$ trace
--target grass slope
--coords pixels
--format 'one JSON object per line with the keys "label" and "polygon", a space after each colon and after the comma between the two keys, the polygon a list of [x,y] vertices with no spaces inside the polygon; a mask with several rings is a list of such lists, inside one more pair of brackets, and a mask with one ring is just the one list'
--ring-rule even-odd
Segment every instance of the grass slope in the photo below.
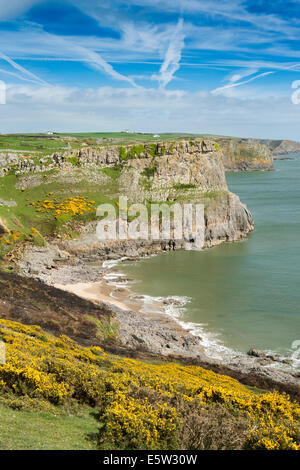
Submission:
{"label": "grass slope", "polygon": [[98,424],[94,416],[94,409],[87,407],[82,409],[79,415],[64,414],[51,412],[15,410],[0,403],[0,450],[91,450],[96,449],[96,443],[93,439],[98,430]]}

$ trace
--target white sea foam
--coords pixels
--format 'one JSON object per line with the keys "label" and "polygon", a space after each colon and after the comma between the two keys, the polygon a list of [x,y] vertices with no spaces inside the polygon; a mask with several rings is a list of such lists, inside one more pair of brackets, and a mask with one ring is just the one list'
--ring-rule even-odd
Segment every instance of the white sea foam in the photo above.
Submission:
{"label": "white sea foam", "polygon": [[192,300],[188,297],[182,296],[155,297],[144,294],[143,298],[144,304],[141,310],[145,314],[157,313],[157,309],[155,305],[160,304],[160,313],[169,316],[185,330],[193,335],[201,338],[201,344],[205,350],[206,354],[210,357],[219,360],[228,360],[239,355],[242,355],[243,353],[231,349],[223,344],[218,334],[210,332],[205,324],[194,323],[186,321],[183,319],[187,304]]}
{"label": "white sea foam", "polygon": [[[201,338],[201,344],[205,350],[205,352],[210,358],[227,363],[242,357],[247,357],[245,353],[226,346],[222,341],[220,334],[210,331],[207,324],[195,323],[184,320],[184,316],[187,304],[192,301],[189,297],[181,296],[167,296],[165,297],[145,295],[139,295],[139,298],[142,302],[141,312],[147,314],[159,313],[169,316],[186,331],[193,335]],[[126,278],[126,274],[115,271],[105,274],[104,279],[108,280],[108,284],[117,288],[124,287],[130,284],[134,284],[140,282],[137,280],[130,280],[126,279],[122,281],[120,280]],[[300,367],[300,359],[292,359],[292,363],[290,366],[276,361],[267,366],[273,368],[288,369],[292,368],[298,370]],[[118,260],[111,260],[103,262],[103,267],[111,268],[128,259],[124,257]],[[281,360],[287,359],[291,360],[291,355],[280,355],[277,351],[265,350],[266,355],[279,355]],[[116,298],[111,291],[110,296]],[[150,255],[146,257],[157,256],[155,255]]]}
{"label": "white sea foam", "polygon": [[102,267],[107,268],[112,268],[116,266],[121,262],[129,258],[125,257],[122,257],[122,258],[115,260],[107,260],[102,263]]}
{"label": "white sea foam", "polygon": [[[244,352],[226,346],[222,341],[221,335],[215,332],[210,331],[207,324],[189,322],[183,319],[187,304],[192,300],[188,297],[180,296],[156,297],[144,295],[142,297],[144,304],[141,310],[145,314],[158,313],[157,305],[160,305],[160,313],[169,316],[186,331],[193,335],[201,338],[201,344],[205,350],[206,355],[211,358],[225,363],[229,363],[233,360],[243,357],[247,360],[251,361],[251,357]],[[288,371],[291,367],[297,370],[300,366],[300,359],[293,359],[291,365],[275,361],[269,364],[268,367],[273,368],[277,368]],[[288,359],[291,360],[291,356],[278,354],[278,352],[269,350],[263,351],[268,355],[279,355],[280,360]],[[174,304],[170,303],[174,299]],[[166,305],[163,301],[167,301]]]}

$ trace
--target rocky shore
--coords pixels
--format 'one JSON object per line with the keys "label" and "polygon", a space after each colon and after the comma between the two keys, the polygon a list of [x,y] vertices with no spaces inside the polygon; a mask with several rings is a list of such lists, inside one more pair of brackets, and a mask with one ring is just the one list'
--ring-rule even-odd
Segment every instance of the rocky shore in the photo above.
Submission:
{"label": "rocky shore", "polygon": [[[160,243],[143,243],[138,246],[136,242],[125,242],[125,247],[121,248],[121,244],[111,247],[106,251],[104,247],[86,251],[86,239],[79,240],[43,248],[32,248],[27,251],[20,266],[23,272],[27,276],[35,278],[47,284],[74,294],[98,305],[103,305],[114,314],[118,324],[118,336],[122,345],[129,351],[139,349],[166,357],[176,356],[199,361],[209,367],[226,366],[231,372],[248,376],[254,375],[278,385],[300,387],[300,372],[292,368],[287,360],[278,356],[269,356],[263,352],[251,351],[247,354],[238,353],[220,358],[207,353],[201,337],[197,336],[192,330],[183,328],[175,319],[167,315],[164,307],[168,304],[176,305],[177,299],[168,298],[152,303],[145,312],[145,305],[143,296],[135,296],[130,289],[130,280],[118,273],[114,260],[120,260],[126,252],[129,260],[137,260],[144,256],[153,255],[162,251]],[[180,302],[176,306],[180,308]]]}

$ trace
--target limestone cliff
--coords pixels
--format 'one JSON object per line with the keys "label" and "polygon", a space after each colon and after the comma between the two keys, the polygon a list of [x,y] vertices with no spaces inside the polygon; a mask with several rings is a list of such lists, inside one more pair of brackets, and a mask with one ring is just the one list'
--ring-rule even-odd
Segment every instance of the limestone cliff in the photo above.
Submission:
{"label": "limestone cliff", "polygon": [[206,226],[205,239],[205,246],[212,246],[227,241],[234,241],[245,237],[253,228],[253,221],[250,213],[237,196],[229,192],[226,181],[223,162],[223,155],[216,143],[208,140],[190,141],[181,141],[123,147],[84,148],[78,151],[75,156],[81,165],[94,164],[116,168],[120,168],[120,175],[118,179],[119,193],[127,196],[130,203],[134,202],[155,201],[160,202],[167,201],[171,202],[180,201],[197,201],[203,203],[205,207],[205,222]]}
{"label": "limestone cliff", "polygon": [[295,154],[300,153],[300,143],[288,140],[283,140],[274,148],[273,153],[275,155]]}
{"label": "limestone cliff", "polygon": [[154,202],[199,202],[205,206],[205,222],[206,226],[205,241],[206,246],[212,246],[222,242],[238,240],[246,236],[253,228],[253,221],[250,213],[235,195],[229,192],[226,182],[223,161],[223,155],[217,143],[210,140],[182,140],[171,142],[151,143],[123,146],[91,146],[72,151],[71,150],[38,159],[19,156],[17,162],[13,160],[13,165],[6,160],[6,167],[0,168],[2,176],[14,172],[18,177],[17,185],[19,189],[41,184],[41,172],[48,171],[47,182],[58,180],[63,177],[64,181],[71,180],[75,189],[80,177],[80,187],[88,187],[91,180],[95,175],[100,192],[106,188],[105,200],[115,199],[119,195],[128,196],[128,203],[143,202],[147,204]]}
{"label": "limestone cliff", "polygon": [[262,144],[268,147],[274,156],[278,155],[295,154],[300,153],[300,143],[295,141],[289,140],[282,140],[262,139],[248,139],[249,142]]}
{"label": "limestone cliff", "polygon": [[230,139],[221,139],[217,141],[222,151],[224,164],[226,172],[227,171],[273,170],[273,159],[271,150],[266,145],[255,142],[242,140]]}

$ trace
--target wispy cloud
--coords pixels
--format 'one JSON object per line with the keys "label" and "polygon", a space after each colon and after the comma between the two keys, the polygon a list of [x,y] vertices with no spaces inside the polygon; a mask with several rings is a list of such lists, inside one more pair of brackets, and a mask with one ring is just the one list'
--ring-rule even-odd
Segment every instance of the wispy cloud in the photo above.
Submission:
{"label": "wispy cloud", "polygon": [[243,85],[253,81],[259,78],[275,73],[274,71],[268,71],[255,76],[247,80],[236,82],[231,83],[215,89],[210,92],[213,94],[218,94],[222,92],[227,89]]}
{"label": "wispy cloud", "polygon": [[267,63],[263,64],[259,64],[270,67],[275,68],[275,70],[264,72],[254,76],[246,80],[241,81],[241,79],[246,77],[257,73],[259,69],[247,69],[235,72],[230,75],[227,79],[229,83],[221,87],[219,87],[211,91],[211,93],[216,95],[221,94],[228,89],[247,84],[259,78],[262,78],[271,74],[277,73],[280,71],[295,71],[295,72],[299,71],[300,64],[290,64],[292,65],[273,63]]}
{"label": "wispy cloud", "polygon": [[[20,72],[26,76],[24,77],[29,77],[38,83],[47,84],[47,82],[40,78],[36,75],[29,71],[9,57],[1,52],[0,53],[0,58],[1,58],[11,65],[12,67]],[[19,78],[22,78],[22,76],[19,76]]]}
{"label": "wispy cloud", "polygon": [[27,78],[17,73],[9,71],[4,69],[0,69],[0,73],[3,74],[8,75],[12,77],[16,78],[20,80],[32,83],[38,83],[36,82],[38,81]]}
{"label": "wispy cloud", "polygon": [[132,78],[126,76],[118,72],[113,68],[111,64],[110,64],[101,57],[101,55],[95,52],[81,46],[76,46],[76,50],[83,55],[83,60],[96,70],[104,72],[113,78],[117,80],[128,82],[130,84],[134,87],[139,87]]}
{"label": "wispy cloud", "polygon": [[[267,11],[257,12],[250,12],[247,8],[247,2],[243,0],[185,0],[184,2],[181,0],[131,0],[132,5],[153,7],[159,11],[172,12],[177,12],[184,8],[184,12],[191,15],[200,14],[207,15],[216,18],[221,18],[223,22],[231,24],[235,22],[240,22],[254,26],[257,30],[274,31],[291,38],[296,37],[299,32],[298,27],[298,17],[285,19],[273,13]],[[124,4],[126,0],[120,1]],[[267,5],[265,10],[268,10]]]}
{"label": "wispy cloud", "polygon": [[237,82],[242,79],[248,76],[253,75],[258,72],[258,69],[245,69],[243,70],[238,70],[232,73],[231,74],[228,78],[229,82],[233,83]]}
{"label": "wispy cloud", "polygon": [[183,19],[179,18],[178,22],[175,28],[172,33],[170,41],[162,64],[158,75],[153,74],[152,78],[158,80],[160,84],[160,88],[164,88],[172,79],[174,75],[180,66],[181,55],[184,44]]}
{"label": "wispy cloud", "polygon": [[[28,42],[28,48],[33,53],[39,55],[44,51],[48,51],[51,56],[46,59],[52,59],[59,60],[59,57],[53,56],[59,51],[67,56],[64,60],[73,60],[85,63],[94,70],[103,72],[116,80],[128,82],[132,87],[139,87],[133,79],[115,70],[114,67],[92,48],[96,48],[100,41],[95,40],[90,43],[87,40],[87,46],[83,40],[78,37],[72,37],[70,38],[48,33],[42,30],[29,31],[23,32],[23,36]],[[0,52],[0,58],[5,60],[17,70],[40,83],[46,84],[46,82],[27,70],[12,59],[6,55]],[[15,37],[19,37],[17,32]],[[40,60],[39,56],[37,59]]]}
{"label": "wispy cloud", "polygon": [[244,69],[249,70],[249,69],[257,71],[260,69],[270,69],[279,71],[288,70],[293,70],[300,66],[300,63],[290,62],[277,61],[277,62],[271,60],[245,59],[218,59],[211,63],[218,66]]}

